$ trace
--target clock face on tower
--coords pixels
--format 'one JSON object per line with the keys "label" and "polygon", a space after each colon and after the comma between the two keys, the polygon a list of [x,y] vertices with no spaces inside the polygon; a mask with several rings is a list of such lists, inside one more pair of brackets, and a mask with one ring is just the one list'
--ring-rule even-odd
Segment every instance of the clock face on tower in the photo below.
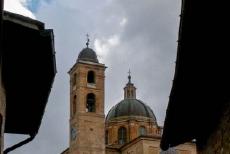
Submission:
{"label": "clock face on tower", "polygon": [[77,133],[76,129],[77,128],[71,127],[71,140],[75,140],[76,139]]}

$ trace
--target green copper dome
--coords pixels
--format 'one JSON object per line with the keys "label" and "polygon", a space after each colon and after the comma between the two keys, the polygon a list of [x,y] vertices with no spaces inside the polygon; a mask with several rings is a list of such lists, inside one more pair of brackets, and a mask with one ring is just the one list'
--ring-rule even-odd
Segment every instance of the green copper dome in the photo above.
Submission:
{"label": "green copper dome", "polygon": [[112,108],[108,113],[106,119],[107,122],[114,119],[118,117],[127,116],[140,116],[150,118],[154,121],[156,122],[156,118],[153,112],[150,107],[145,104],[142,101],[135,99],[126,98],[113,107]]}

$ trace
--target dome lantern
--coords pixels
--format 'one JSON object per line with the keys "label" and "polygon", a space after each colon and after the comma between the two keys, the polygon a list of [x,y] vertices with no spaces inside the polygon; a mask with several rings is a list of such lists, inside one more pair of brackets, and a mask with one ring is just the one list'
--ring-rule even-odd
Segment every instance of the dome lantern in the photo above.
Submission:
{"label": "dome lantern", "polygon": [[132,82],[131,81],[131,73],[129,69],[128,82],[124,88],[124,99],[117,104],[111,108],[107,115],[106,120],[108,122],[115,119],[120,118],[131,118],[133,117],[146,118],[155,123],[156,125],[157,123],[157,121],[155,116],[151,108],[140,100],[138,99],[136,99],[136,88]]}
{"label": "dome lantern", "polygon": [[128,74],[129,72],[128,78],[128,82],[124,88],[124,99],[136,99],[136,88],[132,82],[131,81],[131,73],[129,69],[129,71]]}

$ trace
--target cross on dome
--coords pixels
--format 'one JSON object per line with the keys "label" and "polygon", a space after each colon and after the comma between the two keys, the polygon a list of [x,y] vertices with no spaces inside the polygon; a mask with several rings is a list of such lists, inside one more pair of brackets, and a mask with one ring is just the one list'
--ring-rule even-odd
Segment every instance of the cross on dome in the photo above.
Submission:
{"label": "cross on dome", "polygon": [[89,34],[86,34],[87,40],[86,44],[87,48],[88,48],[90,40],[89,38]]}
{"label": "cross on dome", "polygon": [[128,80],[129,78],[129,83],[131,83],[131,73],[130,68],[128,74],[129,72]]}

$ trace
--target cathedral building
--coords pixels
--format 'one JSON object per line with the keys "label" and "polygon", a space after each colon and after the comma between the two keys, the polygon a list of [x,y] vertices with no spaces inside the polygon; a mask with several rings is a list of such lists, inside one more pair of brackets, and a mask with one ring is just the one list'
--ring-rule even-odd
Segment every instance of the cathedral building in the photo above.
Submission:
{"label": "cathedral building", "polygon": [[[95,51],[88,47],[88,42],[86,42],[87,47],[80,52],[77,60],[73,67],[69,70],[70,80],[70,130],[69,148],[62,152],[62,154],[156,154],[163,153],[160,149],[160,144],[162,129],[158,124],[155,116],[151,108],[142,101],[136,98],[136,88],[131,80],[131,75],[129,74],[127,83],[124,88],[124,99],[110,109],[106,117],[104,113],[104,90],[105,72],[106,66],[98,61]],[[178,146],[170,150],[179,154],[196,154],[196,147],[194,143],[190,142]]]}

